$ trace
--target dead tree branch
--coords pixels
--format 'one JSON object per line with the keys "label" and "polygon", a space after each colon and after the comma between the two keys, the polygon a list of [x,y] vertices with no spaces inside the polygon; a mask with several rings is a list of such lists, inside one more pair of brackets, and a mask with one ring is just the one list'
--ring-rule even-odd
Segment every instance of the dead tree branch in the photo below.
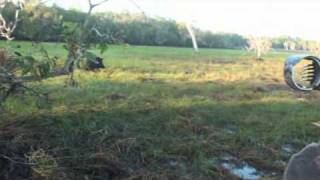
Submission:
{"label": "dead tree branch", "polygon": [[192,28],[190,24],[188,23],[186,23],[186,27],[191,38],[193,46],[195,52],[198,52],[198,45],[196,37]]}
{"label": "dead tree branch", "polygon": [[262,60],[262,56],[268,53],[270,50],[272,46],[272,43],[270,39],[263,37],[258,37],[250,36],[249,38],[248,36],[247,42],[249,46],[247,49],[248,49],[248,51],[254,50],[257,60]]}
{"label": "dead tree branch", "polygon": [[92,0],[88,0],[89,2],[90,9],[92,9],[102,4],[107,2],[108,1],[110,0],[103,0],[99,2],[95,3],[92,3]]}
{"label": "dead tree branch", "polygon": [[1,9],[5,8],[6,4],[10,1],[5,0],[5,1],[0,2],[0,36],[8,40],[13,40],[14,38],[12,35],[16,28],[19,21],[19,14],[22,8],[24,3],[22,1],[18,1],[16,5],[15,15],[14,16],[14,20],[11,22],[7,22],[7,21],[3,16],[1,12]]}

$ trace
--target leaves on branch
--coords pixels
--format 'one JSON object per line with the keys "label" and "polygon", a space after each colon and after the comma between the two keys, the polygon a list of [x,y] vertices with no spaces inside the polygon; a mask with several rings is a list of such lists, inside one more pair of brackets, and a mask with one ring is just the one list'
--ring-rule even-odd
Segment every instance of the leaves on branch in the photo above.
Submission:
{"label": "leaves on branch", "polygon": [[38,77],[40,79],[48,77],[53,70],[56,65],[55,60],[56,62],[56,57],[51,58],[46,50],[41,46],[39,48],[35,48],[33,52],[37,56],[28,55],[24,55],[20,52],[15,51],[12,53],[7,49],[0,49],[0,104],[11,95],[24,90],[32,91],[33,94],[42,94],[27,87],[23,84],[23,77],[26,75],[30,75],[34,77]]}
{"label": "leaves on branch", "polygon": [[108,49],[108,44],[106,43],[101,43],[99,44],[100,54],[104,54]]}

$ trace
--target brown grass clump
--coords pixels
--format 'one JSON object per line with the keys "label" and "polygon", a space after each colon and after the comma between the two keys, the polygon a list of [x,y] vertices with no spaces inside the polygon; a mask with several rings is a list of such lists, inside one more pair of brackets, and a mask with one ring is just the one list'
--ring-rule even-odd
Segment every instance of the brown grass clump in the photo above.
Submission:
{"label": "brown grass clump", "polygon": [[8,62],[9,58],[7,50],[3,48],[0,48],[0,66],[5,66]]}

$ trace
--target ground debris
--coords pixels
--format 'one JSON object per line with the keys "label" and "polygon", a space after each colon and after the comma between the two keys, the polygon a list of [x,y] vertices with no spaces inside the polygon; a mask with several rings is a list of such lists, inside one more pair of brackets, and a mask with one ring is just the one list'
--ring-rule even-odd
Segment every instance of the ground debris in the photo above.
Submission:
{"label": "ground debris", "polygon": [[7,180],[26,179],[31,177],[32,172],[31,168],[32,164],[28,162],[28,160],[25,156],[25,152],[28,152],[30,147],[26,146],[28,145],[24,143],[20,143],[17,140],[14,132],[8,131],[4,130],[6,131],[0,131],[0,179],[3,180]]}

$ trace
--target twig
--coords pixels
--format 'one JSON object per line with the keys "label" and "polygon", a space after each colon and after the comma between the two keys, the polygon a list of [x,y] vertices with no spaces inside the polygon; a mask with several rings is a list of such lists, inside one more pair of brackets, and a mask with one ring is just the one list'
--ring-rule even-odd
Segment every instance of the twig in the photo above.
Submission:
{"label": "twig", "polygon": [[146,13],[145,12],[138,3],[135,3],[137,2],[133,0],[129,0],[140,12],[141,10],[141,12],[145,17],[146,15]]}
{"label": "twig", "polygon": [[320,126],[320,122],[316,122],[312,123],[313,125],[319,128]]}
{"label": "twig", "polygon": [[94,27],[90,30],[93,31],[101,38],[107,37],[107,35],[106,34],[102,34],[96,27]]}
{"label": "twig", "polygon": [[89,0],[90,9],[93,9],[95,7],[107,2],[108,1],[110,0],[103,0],[97,3],[93,4],[91,0]]}
{"label": "twig", "polygon": [[37,164],[33,163],[29,163],[17,161],[5,155],[1,154],[0,153],[0,158],[2,158],[10,161],[11,162],[15,164],[19,164],[31,166],[35,166]]}

